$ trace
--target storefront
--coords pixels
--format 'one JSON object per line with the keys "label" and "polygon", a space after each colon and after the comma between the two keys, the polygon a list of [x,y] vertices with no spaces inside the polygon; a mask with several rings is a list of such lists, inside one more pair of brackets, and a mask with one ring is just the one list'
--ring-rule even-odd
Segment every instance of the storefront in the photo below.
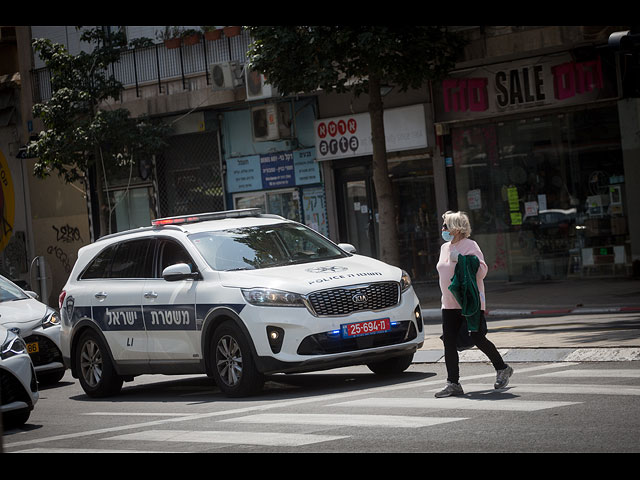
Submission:
{"label": "storefront", "polygon": [[242,109],[225,111],[222,117],[222,142],[225,160],[225,188],[227,208],[234,209],[259,207],[265,213],[275,214],[307,225],[325,236],[329,236],[326,208],[324,183],[313,145],[313,122],[315,118],[315,98],[307,98],[302,100],[259,103]]}
{"label": "storefront", "polygon": [[437,128],[445,153],[450,208],[468,211],[472,224],[472,236],[482,248],[493,280],[526,281],[598,275],[626,275],[630,267],[630,254],[625,193],[625,176],[617,101],[618,96],[614,60],[592,51],[578,58],[576,52],[543,56],[456,72],[434,88]]}
{"label": "storefront", "polygon": [[[385,110],[384,116],[388,166],[394,192],[394,200],[398,208],[397,224],[400,244],[401,265],[416,281],[433,279],[440,246],[440,220],[437,214],[432,155],[428,147],[426,123],[426,105],[420,104]],[[360,254],[377,258],[379,241],[376,195],[373,182],[371,131],[368,113],[319,119],[315,123],[317,160],[329,166],[333,179],[338,231],[333,240],[352,244]]]}

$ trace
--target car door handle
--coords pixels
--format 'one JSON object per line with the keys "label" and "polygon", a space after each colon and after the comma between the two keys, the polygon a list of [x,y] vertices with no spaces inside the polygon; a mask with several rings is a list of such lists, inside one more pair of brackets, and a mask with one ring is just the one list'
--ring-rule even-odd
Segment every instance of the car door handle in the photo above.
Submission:
{"label": "car door handle", "polygon": [[153,299],[157,298],[158,294],[156,292],[150,291],[151,292],[146,292],[144,293],[144,297],[148,299]]}
{"label": "car door handle", "polygon": [[94,294],[95,298],[100,299],[98,300],[103,300],[107,297],[107,293],[105,292],[99,292]]}

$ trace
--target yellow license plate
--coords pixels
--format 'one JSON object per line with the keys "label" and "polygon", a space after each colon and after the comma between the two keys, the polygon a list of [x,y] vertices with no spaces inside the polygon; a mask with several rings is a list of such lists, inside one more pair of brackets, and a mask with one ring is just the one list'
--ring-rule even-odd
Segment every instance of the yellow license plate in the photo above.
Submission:
{"label": "yellow license plate", "polygon": [[27,352],[30,354],[39,352],[39,346],[38,342],[34,342],[32,343],[28,343],[27,346]]}

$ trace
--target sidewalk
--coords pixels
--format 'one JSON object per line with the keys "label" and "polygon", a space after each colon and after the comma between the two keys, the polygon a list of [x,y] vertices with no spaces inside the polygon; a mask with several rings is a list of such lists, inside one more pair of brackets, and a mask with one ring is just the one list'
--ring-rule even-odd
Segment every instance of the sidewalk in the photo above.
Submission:
{"label": "sidewalk", "polygon": [[[498,348],[507,362],[552,361],[619,361],[640,360],[640,280],[612,278],[525,283],[486,282],[488,337]],[[413,285],[421,304],[425,327],[425,344],[413,359],[417,364],[443,361],[443,345],[439,337],[441,333],[440,290],[438,284],[418,284]],[[475,348],[460,353],[460,362],[486,362],[487,358]]]}

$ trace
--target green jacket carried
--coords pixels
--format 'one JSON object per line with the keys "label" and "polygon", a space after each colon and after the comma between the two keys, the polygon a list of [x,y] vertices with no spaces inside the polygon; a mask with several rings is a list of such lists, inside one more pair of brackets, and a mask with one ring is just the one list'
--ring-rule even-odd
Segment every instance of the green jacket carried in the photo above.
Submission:
{"label": "green jacket carried", "polygon": [[477,283],[476,276],[480,263],[478,257],[474,255],[463,255],[459,254],[454,276],[451,280],[451,284],[448,288],[451,292],[461,307],[463,316],[467,319],[467,327],[469,332],[476,332],[480,330],[482,316],[480,295]]}

